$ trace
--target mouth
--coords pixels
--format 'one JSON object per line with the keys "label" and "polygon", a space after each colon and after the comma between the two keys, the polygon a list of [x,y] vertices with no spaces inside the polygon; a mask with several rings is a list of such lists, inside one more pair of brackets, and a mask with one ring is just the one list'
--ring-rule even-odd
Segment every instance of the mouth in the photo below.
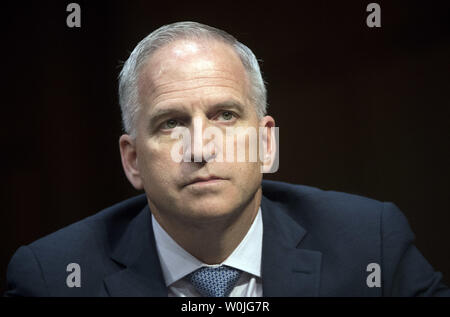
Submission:
{"label": "mouth", "polygon": [[196,185],[196,186],[201,185],[211,185],[219,183],[227,179],[215,176],[208,176],[206,177],[198,177],[191,181],[186,184],[185,186]]}

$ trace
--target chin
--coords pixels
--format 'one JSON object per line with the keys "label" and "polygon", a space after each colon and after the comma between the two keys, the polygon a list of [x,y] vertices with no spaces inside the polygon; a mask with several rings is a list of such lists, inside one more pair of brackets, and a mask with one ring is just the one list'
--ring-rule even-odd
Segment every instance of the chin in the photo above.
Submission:
{"label": "chin", "polygon": [[208,198],[204,197],[194,201],[190,204],[185,204],[183,207],[184,211],[183,214],[188,216],[189,218],[197,220],[212,220],[221,218],[229,216],[235,213],[238,206],[237,204],[230,204],[230,199],[218,199]]}

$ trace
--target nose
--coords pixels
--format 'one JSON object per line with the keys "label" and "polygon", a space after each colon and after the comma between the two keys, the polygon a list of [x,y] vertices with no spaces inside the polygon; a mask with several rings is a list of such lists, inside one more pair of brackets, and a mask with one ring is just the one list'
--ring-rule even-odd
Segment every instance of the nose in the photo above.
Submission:
{"label": "nose", "polygon": [[191,162],[199,162],[203,163],[208,162],[214,159],[217,155],[217,147],[216,140],[212,141],[203,140],[204,135],[206,129],[211,127],[209,122],[207,118],[203,116],[195,116],[193,119],[191,129],[191,136],[193,136],[191,140]]}

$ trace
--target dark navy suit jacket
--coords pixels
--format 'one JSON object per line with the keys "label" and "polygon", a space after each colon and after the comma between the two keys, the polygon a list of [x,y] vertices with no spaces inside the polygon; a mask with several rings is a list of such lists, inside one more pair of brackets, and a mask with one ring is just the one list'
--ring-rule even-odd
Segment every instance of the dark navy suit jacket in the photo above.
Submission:
{"label": "dark navy suit jacket", "polygon": [[[435,271],[413,244],[414,236],[405,217],[394,204],[381,202],[359,196],[280,182],[262,181],[263,195],[261,205],[263,221],[262,274],[263,296],[450,296],[450,290],[441,281],[442,275]],[[18,249],[9,263],[7,277],[8,287],[5,296],[167,296],[168,292],[164,282],[151,223],[151,214],[144,194],[117,204],[85,219]],[[67,287],[66,280],[69,274],[66,270],[68,263],[77,263],[80,267],[80,287]],[[381,269],[381,287],[369,287],[366,280],[373,271],[366,271],[369,263],[378,263]]]}

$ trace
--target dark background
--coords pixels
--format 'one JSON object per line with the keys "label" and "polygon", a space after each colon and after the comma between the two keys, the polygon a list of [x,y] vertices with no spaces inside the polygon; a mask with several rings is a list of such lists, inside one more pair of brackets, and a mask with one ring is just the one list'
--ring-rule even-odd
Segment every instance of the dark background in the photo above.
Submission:
{"label": "dark background", "polygon": [[266,178],[354,193],[396,203],[406,215],[417,237],[416,244],[432,265],[444,274],[446,283],[450,285],[449,184],[450,15],[447,2],[377,1],[381,6],[381,28],[371,29],[366,26],[366,5],[372,1],[253,2],[249,1],[206,2],[184,1],[77,1],[81,6],[81,29],[71,29],[66,26],[66,5],[72,1],[33,1],[2,5],[2,55],[1,66],[2,88],[2,163],[1,220],[0,286],[4,287],[7,263],[17,248],[137,193],[128,182],[122,170],[118,147],[121,125],[117,94],[118,66],[141,39],[161,25],[183,20],[194,20],[224,29],[249,46],[262,61],[263,76],[268,83],[269,112],[280,128],[280,170]]}

